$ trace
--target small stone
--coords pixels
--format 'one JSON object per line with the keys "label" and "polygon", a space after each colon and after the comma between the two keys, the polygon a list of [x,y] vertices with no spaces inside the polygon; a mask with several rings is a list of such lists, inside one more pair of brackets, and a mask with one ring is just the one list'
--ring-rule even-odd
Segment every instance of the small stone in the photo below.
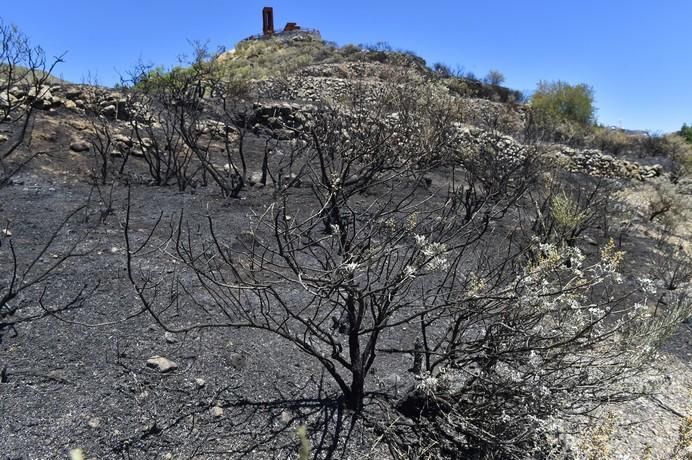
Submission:
{"label": "small stone", "polygon": [[214,417],[218,418],[223,417],[224,413],[224,412],[223,408],[217,405],[211,408],[211,415]]}
{"label": "small stone", "polygon": [[92,417],[94,418],[90,418],[87,423],[88,426],[95,429],[99,427],[101,423],[100,419],[97,417]]}
{"label": "small stone", "polygon": [[77,141],[70,144],[70,149],[74,152],[88,152],[91,147],[88,142],[82,141]]}
{"label": "small stone", "polygon": [[107,117],[115,117],[117,110],[115,105],[111,104],[106,106],[101,109],[101,114]]}
{"label": "small stone", "polygon": [[246,357],[240,353],[232,352],[229,356],[228,360],[230,365],[237,370],[240,370],[246,367]]}
{"label": "small stone", "polygon": [[196,386],[199,388],[200,388],[204,387],[206,383],[204,379],[200,378],[196,378],[195,381]]}
{"label": "small stone", "polygon": [[112,139],[116,142],[124,144],[128,146],[131,146],[133,142],[131,138],[129,136],[122,134],[115,134]]}
{"label": "small stone", "polygon": [[161,373],[166,373],[177,369],[178,365],[174,362],[164,357],[159,356],[155,356],[147,360],[147,367],[157,369]]}
{"label": "small stone", "polygon": [[83,92],[84,91],[80,88],[75,87],[71,88],[67,88],[65,91],[65,96],[69,99],[78,99],[82,96]]}
{"label": "small stone", "polygon": [[178,340],[174,334],[168,331],[164,333],[164,335],[165,341],[170,344],[174,344],[178,342]]}
{"label": "small stone", "polygon": [[286,424],[290,423],[290,422],[292,418],[289,412],[285,411],[282,411],[281,414],[281,421]]}
{"label": "small stone", "polygon": [[3,143],[9,140],[9,137],[7,135],[1,134],[0,135],[0,143]]}

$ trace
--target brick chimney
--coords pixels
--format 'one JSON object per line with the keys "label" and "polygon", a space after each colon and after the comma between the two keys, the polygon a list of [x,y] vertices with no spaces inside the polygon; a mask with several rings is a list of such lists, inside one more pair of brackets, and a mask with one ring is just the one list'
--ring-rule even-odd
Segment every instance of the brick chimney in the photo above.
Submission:
{"label": "brick chimney", "polygon": [[263,36],[269,36],[274,34],[273,7],[264,7],[262,12],[263,18]]}

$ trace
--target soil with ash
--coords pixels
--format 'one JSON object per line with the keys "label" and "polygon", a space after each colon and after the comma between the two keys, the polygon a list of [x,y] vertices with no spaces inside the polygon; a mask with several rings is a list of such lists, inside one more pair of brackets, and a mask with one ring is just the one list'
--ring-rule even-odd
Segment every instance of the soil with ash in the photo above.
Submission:
{"label": "soil with ash", "polygon": [[[62,304],[83,287],[95,290],[81,308],[17,325],[0,336],[0,369],[4,369],[0,392],[0,459],[45,459],[68,458],[71,449],[82,448],[87,459],[161,459],[296,458],[299,447],[297,427],[307,424],[313,451],[321,458],[388,458],[388,453],[368,423],[357,422],[337,403],[338,390],[319,365],[279,338],[249,329],[208,329],[186,334],[168,334],[144,311],[127,277],[123,228],[128,191],[126,186],[93,188],[88,181],[94,153],[72,153],[68,147],[77,135],[76,116],[61,113],[51,116],[41,115],[33,132],[31,148],[46,151],[14,178],[13,184],[0,190],[0,225],[9,231],[21,265],[36,255],[71,211],[86,205],[69,220],[37,263],[39,268],[51,263],[77,239],[83,256],[68,260],[47,284],[42,303],[47,309]],[[672,445],[682,414],[690,414],[692,384],[692,331],[685,325],[665,348],[662,361],[669,370],[668,382],[657,399],[642,400],[616,410],[621,422],[618,450],[639,454],[646,444]],[[248,215],[272,201],[272,188],[247,187],[239,199],[222,199],[214,187],[193,189],[182,193],[173,188],[131,184],[133,233],[145,235],[161,215],[164,226],[183,211],[191,222],[203,224],[205,215],[212,215],[229,239],[248,230]],[[384,356],[378,361],[368,388],[376,399],[395,398],[414,382],[412,376],[401,370],[411,366],[411,356]],[[264,140],[249,139],[250,168],[258,171]],[[157,355],[176,363],[177,369],[163,373],[146,362]],[[26,311],[41,314],[36,290],[31,290],[21,299],[31,303]],[[184,320],[189,311],[171,312]],[[157,266],[165,274],[166,266]]]}

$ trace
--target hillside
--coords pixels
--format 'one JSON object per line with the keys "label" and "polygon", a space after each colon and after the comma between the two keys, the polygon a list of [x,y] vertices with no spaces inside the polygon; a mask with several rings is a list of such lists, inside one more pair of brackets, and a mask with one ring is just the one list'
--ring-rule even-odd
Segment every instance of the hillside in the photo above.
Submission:
{"label": "hillside", "polygon": [[8,458],[66,458],[72,449],[82,449],[85,458],[297,458],[409,459],[474,458],[689,458],[692,447],[692,226],[691,148],[675,136],[657,137],[559,121],[548,125],[515,90],[433,70],[412,53],[331,44],[305,31],[284,36],[244,40],[231,51],[212,56],[198,50],[192,63],[175,69],[144,69],[130,86],[107,88],[47,81],[31,92],[18,83],[2,92],[16,116],[0,124],[0,414],[0,451]]}

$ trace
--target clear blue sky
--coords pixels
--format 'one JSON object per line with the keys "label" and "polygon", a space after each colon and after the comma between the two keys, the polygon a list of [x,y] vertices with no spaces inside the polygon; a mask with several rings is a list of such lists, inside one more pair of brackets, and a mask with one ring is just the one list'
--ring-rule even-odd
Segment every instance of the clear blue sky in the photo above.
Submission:
{"label": "clear blue sky", "polygon": [[79,82],[89,75],[97,75],[101,84],[112,84],[139,60],[164,65],[175,64],[176,56],[190,50],[187,40],[208,40],[212,48],[221,45],[231,48],[238,40],[261,31],[261,7],[274,6],[277,28],[288,21],[319,29],[325,39],[342,44],[388,42],[395,48],[412,50],[430,63],[445,62],[453,68],[460,66],[482,77],[491,68],[505,73],[507,86],[522,90],[533,90],[539,80],[563,80],[573,83],[587,83],[594,86],[599,123],[664,132],[677,130],[683,122],[692,123],[692,0],[497,0],[493,1],[461,0],[424,1],[231,0],[61,0],[1,0],[0,14],[6,22],[13,22],[35,42],[54,55],[67,50],[66,61],[56,71],[66,79]]}

